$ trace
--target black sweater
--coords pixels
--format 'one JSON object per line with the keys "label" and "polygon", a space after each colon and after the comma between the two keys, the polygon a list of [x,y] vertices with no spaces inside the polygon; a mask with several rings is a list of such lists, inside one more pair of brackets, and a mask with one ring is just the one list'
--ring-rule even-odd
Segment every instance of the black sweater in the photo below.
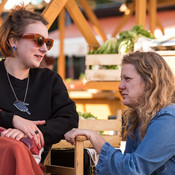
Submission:
{"label": "black sweater", "polygon": [[[38,68],[30,69],[30,77],[28,91],[25,103],[29,103],[29,106],[27,106],[31,114],[31,115],[27,114],[26,112],[22,112],[17,109],[13,104],[16,100],[8,81],[6,72],[3,60],[0,63],[0,109],[3,111],[0,111],[0,126],[7,128],[13,128],[12,121],[13,115],[16,114],[26,119],[33,120],[46,120],[46,124],[38,126],[38,127],[44,135],[45,145],[50,145],[58,142],[63,138],[65,133],[74,127],[78,127],[78,115],[76,111],[75,103],[70,99],[68,95],[67,90],[60,76],[55,72],[45,68],[43,69]],[[23,80],[16,79],[16,78],[10,75],[9,76],[12,84],[18,99],[23,102],[27,83],[27,78]]]}

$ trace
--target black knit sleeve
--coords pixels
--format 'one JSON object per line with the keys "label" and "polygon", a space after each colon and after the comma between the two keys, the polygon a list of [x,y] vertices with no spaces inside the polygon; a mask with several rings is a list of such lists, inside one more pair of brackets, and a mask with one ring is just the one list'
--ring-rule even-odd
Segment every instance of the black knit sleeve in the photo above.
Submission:
{"label": "black knit sleeve", "polygon": [[13,116],[15,114],[7,112],[6,112],[0,109],[0,126],[6,128],[13,128],[12,122]]}
{"label": "black knit sleeve", "polygon": [[38,126],[42,132],[44,136],[46,146],[48,144],[58,143],[56,142],[58,142],[63,138],[65,133],[73,128],[77,128],[78,126],[78,115],[76,111],[76,107],[74,102],[70,99],[66,88],[60,76],[58,74],[57,79],[53,85],[52,92],[52,114],[50,119],[46,121],[46,124],[44,125]]}

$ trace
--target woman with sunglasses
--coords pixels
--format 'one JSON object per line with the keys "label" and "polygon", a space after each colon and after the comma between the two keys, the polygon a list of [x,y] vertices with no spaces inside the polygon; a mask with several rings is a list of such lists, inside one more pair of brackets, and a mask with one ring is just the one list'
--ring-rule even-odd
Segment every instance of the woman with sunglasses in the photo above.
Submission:
{"label": "woman with sunglasses", "polygon": [[42,162],[53,144],[58,142],[63,138],[65,133],[74,127],[78,127],[78,115],[76,111],[75,103],[69,98],[66,88],[60,76],[55,72],[48,69],[40,69],[39,67],[42,60],[48,50],[52,48],[53,40],[48,38],[48,31],[46,25],[49,23],[40,15],[26,10],[23,6],[18,6],[7,15],[0,29],[0,50],[5,59],[0,62],[0,126],[2,130],[0,140],[0,153],[1,157],[0,162],[0,174],[4,174],[8,175],[16,174],[20,175],[23,174],[38,175],[42,173],[39,167],[36,163],[30,151],[21,141],[24,138],[30,138],[42,155]]}

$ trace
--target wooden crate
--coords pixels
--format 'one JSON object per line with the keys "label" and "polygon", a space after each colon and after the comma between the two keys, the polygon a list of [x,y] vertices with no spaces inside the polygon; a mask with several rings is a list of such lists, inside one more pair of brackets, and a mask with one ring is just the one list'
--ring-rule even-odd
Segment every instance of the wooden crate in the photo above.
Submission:
{"label": "wooden crate", "polygon": [[156,51],[156,53],[157,53],[163,57],[168,64],[172,70],[175,76],[175,50],[168,50],[166,51]]}
{"label": "wooden crate", "polygon": [[[86,64],[86,68],[85,72],[86,80],[91,81],[120,81],[121,63],[121,61],[123,57],[123,55],[119,54],[88,54],[90,55],[86,55],[86,59],[85,64]],[[118,65],[119,67],[120,68],[116,70],[112,69],[95,69],[97,70],[90,69],[90,66],[95,66],[93,65],[101,66],[108,65],[106,66],[113,65]]]}
{"label": "wooden crate", "polygon": [[[86,68],[85,72],[86,80],[91,81],[120,81],[121,65],[121,60],[122,62],[123,55],[119,54],[90,54],[92,55],[88,54],[90,55],[86,55],[86,59],[85,64],[86,64]],[[169,50],[171,51],[156,51],[156,53],[160,54],[165,60],[168,64],[172,70],[175,75],[175,51],[173,50]],[[93,70],[89,67],[93,65],[118,65],[120,66],[120,68],[116,70],[105,69],[101,69]]]}

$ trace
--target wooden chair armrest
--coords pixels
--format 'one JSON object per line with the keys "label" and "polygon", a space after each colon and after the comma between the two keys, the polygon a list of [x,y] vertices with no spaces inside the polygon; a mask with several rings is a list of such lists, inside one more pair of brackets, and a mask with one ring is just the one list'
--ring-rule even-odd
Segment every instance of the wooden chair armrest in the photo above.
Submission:
{"label": "wooden chair armrest", "polygon": [[86,141],[87,140],[86,136],[77,136],[76,139],[76,141]]}

